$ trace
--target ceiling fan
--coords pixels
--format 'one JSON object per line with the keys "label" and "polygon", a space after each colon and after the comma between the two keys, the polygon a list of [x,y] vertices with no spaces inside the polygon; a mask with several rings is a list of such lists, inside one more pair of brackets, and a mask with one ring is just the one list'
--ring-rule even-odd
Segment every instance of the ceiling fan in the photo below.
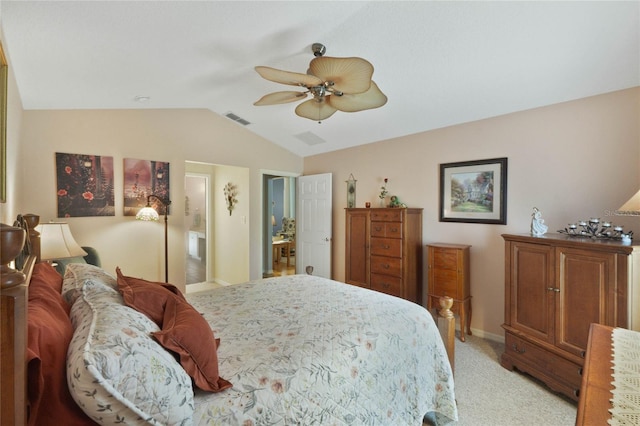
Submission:
{"label": "ceiling fan", "polygon": [[337,111],[354,112],[381,107],[387,102],[387,98],[371,79],[374,69],[371,63],[359,57],[340,58],[328,57],[323,56],[326,50],[325,46],[320,43],[313,43],[312,48],[315,57],[310,63],[309,68],[306,74],[280,70],[264,66],[255,66],[257,73],[267,80],[283,84],[302,87],[305,91],[281,91],[267,94],[253,104],[257,106],[282,104],[305,99],[309,94],[313,97],[296,106],[295,113],[299,116],[320,122],[331,116]]}

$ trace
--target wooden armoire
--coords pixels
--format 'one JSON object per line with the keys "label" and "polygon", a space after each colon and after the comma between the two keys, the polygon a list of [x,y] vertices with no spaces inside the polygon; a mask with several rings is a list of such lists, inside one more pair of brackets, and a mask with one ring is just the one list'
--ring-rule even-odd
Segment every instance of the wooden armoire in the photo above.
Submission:
{"label": "wooden armoire", "polygon": [[595,323],[638,330],[640,326],[640,245],[626,244],[616,240],[596,240],[586,237],[572,237],[562,234],[548,234],[538,237],[527,235],[505,235],[505,324],[505,350],[501,358],[501,365],[511,371],[514,367],[539,379],[553,389],[573,399],[578,400],[590,324]]}
{"label": "wooden armoire", "polygon": [[421,304],[422,300],[422,208],[347,208],[346,213],[346,243],[345,282],[396,296]]}

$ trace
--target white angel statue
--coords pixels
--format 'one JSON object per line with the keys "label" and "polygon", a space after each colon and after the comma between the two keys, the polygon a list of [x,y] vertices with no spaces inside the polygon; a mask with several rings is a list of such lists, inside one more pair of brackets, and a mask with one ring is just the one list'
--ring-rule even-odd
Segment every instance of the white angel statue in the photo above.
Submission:
{"label": "white angel statue", "polygon": [[535,236],[539,236],[543,235],[547,232],[548,228],[544,223],[544,219],[542,219],[542,214],[536,206],[533,209],[531,225],[531,234]]}

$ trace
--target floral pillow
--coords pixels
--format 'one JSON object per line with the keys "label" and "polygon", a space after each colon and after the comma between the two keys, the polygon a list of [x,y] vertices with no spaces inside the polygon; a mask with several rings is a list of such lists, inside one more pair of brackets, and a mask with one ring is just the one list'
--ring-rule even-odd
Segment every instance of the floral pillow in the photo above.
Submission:
{"label": "floral pillow", "polygon": [[63,298],[69,305],[73,305],[76,300],[81,294],[83,286],[86,281],[94,281],[105,285],[114,289],[118,288],[115,277],[108,273],[100,267],[84,263],[72,263],[67,265],[64,276],[61,293]]}
{"label": "floral pillow", "polygon": [[122,424],[147,423],[157,425],[191,425],[194,408],[192,380],[175,358],[151,337],[151,333],[159,331],[159,327],[144,315],[124,305],[121,295],[112,287],[96,280],[86,278],[80,289],[80,294],[71,310],[71,320],[75,331],[67,353],[67,379],[70,391],[77,404],[96,422],[102,424]]}

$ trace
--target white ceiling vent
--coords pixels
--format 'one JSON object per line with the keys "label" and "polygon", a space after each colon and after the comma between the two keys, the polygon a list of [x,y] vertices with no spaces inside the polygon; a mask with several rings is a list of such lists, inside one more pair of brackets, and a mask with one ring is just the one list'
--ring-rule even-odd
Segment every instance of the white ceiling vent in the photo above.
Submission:
{"label": "white ceiling vent", "polygon": [[326,141],[318,136],[311,132],[305,132],[300,134],[294,135],[294,136],[310,146],[326,143]]}
{"label": "white ceiling vent", "polygon": [[225,114],[226,117],[241,124],[245,126],[251,124],[250,122],[242,118],[231,112],[229,112]]}

